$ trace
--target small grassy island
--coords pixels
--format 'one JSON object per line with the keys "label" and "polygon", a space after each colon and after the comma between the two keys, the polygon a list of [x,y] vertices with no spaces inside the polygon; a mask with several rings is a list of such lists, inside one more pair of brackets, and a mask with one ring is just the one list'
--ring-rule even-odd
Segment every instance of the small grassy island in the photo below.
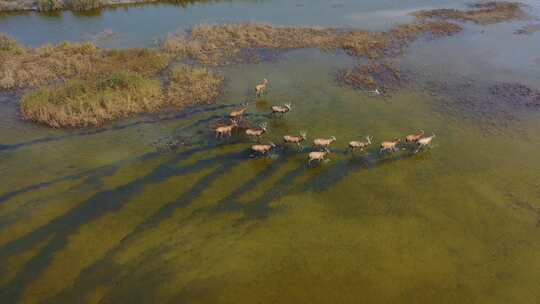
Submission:
{"label": "small grassy island", "polygon": [[[470,10],[464,11],[440,9],[413,13],[418,19],[414,23],[398,25],[386,32],[373,32],[351,29],[296,27],[287,27],[248,23],[216,25],[196,25],[189,34],[173,36],[166,40],[159,49],[133,49],[111,50],[101,49],[90,43],[63,43],[32,48],[26,48],[7,36],[0,35],[0,90],[17,89],[23,92],[20,105],[22,118],[55,127],[76,127],[99,126],[106,122],[140,113],[154,112],[167,107],[181,108],[190,105],[211,103],[217,99],[222,89],[223,78],[207,68],[256,59],[258,49],[282,50],[304,48],[318,48],[326,51],[341,50],[352,56],[367,59],[367,63],[339,73],[343,84],[357,88],[371,89],[399,83],[400,71],[383,63],[386,58],[398,55],[411,42],[420,37],[441,37],[455,34],[463,30],[462,26],[449,21],[470,21],[482,24],[493,23],[521,18],[525,14],[517,3],[491,2],[472,6]],[[200,67],[176,63],[186,59],[197,61]]]}

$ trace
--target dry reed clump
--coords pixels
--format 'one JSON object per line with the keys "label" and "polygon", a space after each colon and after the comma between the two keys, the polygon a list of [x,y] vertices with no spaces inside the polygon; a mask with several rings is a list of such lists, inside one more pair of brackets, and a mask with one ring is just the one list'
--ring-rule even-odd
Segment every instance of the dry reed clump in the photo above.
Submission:
{"label": "dry reed clump", "polygon": [[[69,0],[65,1],[65,7],[72,10],[77,11],[81,11],[94,10],[102,7],[104,4],[102,0]],[[48,0],[51,1],[55,1],[53,0]]]}
{"label": "dry reed clump", "polygon": [[1,33],[0,34],[0,62],[9,56],[13,56],[20,55],[24,52],[24,48],[14,39],[8,36]]}
{"label": "dry reed clump", "polygon": [[432,37],[439,37],[450,36],[460,32],[463,30],[463,27],[457,24],[444,21],[431,21],[427,22],[418,22],[409,24],[405,24],[397,26],[390,30],[389,33],[394,41],[398,42],[400,44],[405,44],[418,38],[422,36],[429,35]]}
{"label": "dry reed clump", "polygon": [[338,74],[338,80],[342,83],[353,88],[363,90],[374,90],[387,91],[392,88],[399,86],[402,82],[401,74],[398,68],[388,63],[380,63],[373,62],[366,64],[357,66],[351,69],[341,70]]}
{"label": "dry reed clump", "polygon": [[63,3],[59,0],[37,0],[36,2],[36,6],[37,10],[43,12],[54,11],[59,10],[63,8]]}
{"label": "dry reed clump", "polygon": [[155,75],[166,67],[169,61],[169,56],[160,51],[145,49],[109,50],[101,50],[90,43],[62,43],[55,46],[46,46],[33,49],[25,49],[14,56],[5,57],[0,63],[0,89],[36,87],[84,75],[90,77],[99,73],[119,71],[131,71],[140,73],[146,76]]}
{"label": "dry reed clump", "polygon": [[147,78],[132,72],[119,72],[110,75],[93,79],[77,80],[71,80],[66,83],[55,88],[43,88],[24,95],[21,101],[21,112],[24,119],[46,124],[51,127],[75,127],[100,126],[105,122],[139,113],[157,111],[163,103],[160,81]]}
{"label": "dry reed clump", "polygon": [[513,20],[519,19],[524,17],[525,13],[522,9],[519,3],[500,1],[502,2],[492,1],[490,2],[475,4],[471,5],[471,10],[464,11],[453,9],[444,9],[424,10],[412,13],[414,16],[421,19],[432,18],[437,18],[450,20],[469,21],[479,24],[490,24]]}
{"label": "dry reed clump", "polygon": [[218,65],[230,63],[241,59],[242,51],[256,49],[280,49],[319,48],[323,50],[343,49],[348,53],[355,56],[366,56],[373,59],[382,56],[384,52],[396,46],[400,46],[422,34],[430,33],[435,36],[450,35],[461,30],[460,26],[442,21],[416,23],[397,27],[388,32],[372,32],[360,30],[351,30],[323,28],[284,27],[249,23],[218,25],[198,25],[193,28],[190,36],[179,36],[169,37],[163,44],[163,48],[166,52],[195,59],[204,64],[211,65]]}
{"label": "dry reed clump", "polygon": [[171,69],[169,77],[170,82],[168,86],[166,95],[169,103],[176,107],[198,104],[208,104],[214,101],[219,95],[222,89],[223,81],[223,77],[220,76],[211,72],[205,68],[195,68],[183,65],[179,65]]}
{"label": "dry reed clump", "polygon": [[335,30],[331,29],[326,29],[287,27],[279,27],[261,24],[245,23],[241,24],[209,25],[197,25],[192,29],[190,37],[180,36],[169,37],[164,43],[163,47],[168,52],[182,55],[193,58],[204,64],[215,65],[229,63],[240,55],[242,50],[249,49],[253,49],[272,48],[276,49],[299,48],[331,46],[336,35]]}

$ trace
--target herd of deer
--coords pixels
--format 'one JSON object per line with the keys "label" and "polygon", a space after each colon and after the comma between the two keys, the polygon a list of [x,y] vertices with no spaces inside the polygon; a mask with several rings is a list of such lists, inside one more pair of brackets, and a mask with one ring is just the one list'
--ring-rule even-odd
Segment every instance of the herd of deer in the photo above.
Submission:
{"label": "herd of deer", "polygon": [[[229,116],[230,120],[228,124],[215,128],[214,131],[216,138],[223,138],[231,136],[234,129],[239,127],[239,123],[243,118],[248,109],[245,105],[243,108],[230,112]],[[337,139],[333,136],[329,138],[314,138],[313,145],[314,150],[308,154],[308,162],[319,161],[324,161],[330,152],[329,147]],[[414,144],[417,148],[413,151],[416,153],[431,145],[435,134],[426,137],[422,129],[418,133],[406,136],[404,139],[405,144]],[[379,154],[398,152],[398,146],[402,141],[399,137],[392,141],[383,141],[379,147]],[[301,131],[299,135],[287,135],[283,136],[283,144],[295,144],[299,150],[302,150],[301,143],[307,140],[307,134]],[[267,123],[261,123],[258,127],[245,129],[245,134],[249,137],[255,139],[259,142],[261,138],[267,131]],[[354,153],[357,149],[364,152],[367,147],[371,145],[373,138],[368,135],[364,141],[352,141],[348,143],[349,152]],[[277,146],[271,142],[267,144],[253,144],[250,148],[254,154],[267,155]],[[291,103],[272,107],[270,112],[274,115],[283,115],[291,110]],[[269,81],[265,79],[255,87],[255,92],[258,97],[265,93]]]}

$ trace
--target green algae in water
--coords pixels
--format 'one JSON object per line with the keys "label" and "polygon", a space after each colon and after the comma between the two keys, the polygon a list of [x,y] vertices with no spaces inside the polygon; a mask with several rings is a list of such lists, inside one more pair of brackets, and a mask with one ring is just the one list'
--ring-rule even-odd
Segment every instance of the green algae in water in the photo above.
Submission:
{"label": "green algae in water", "polygon": [[[7,112],[1,112],[9,129],[0,135],[6,148],[0,151],[3,182],[0,186],[0,300],[7,303],[141,302],[204,303],[372,302],[377,303],[534,303],[540,296],[537,286],[540,270],[538,222],[540,217],[540,176],[538,111],[521,116],[496,135],[484,132],[483,122],[460,117],[458,106],[451,112],[440,111],[438,99],[413,87],[400,89],[384,98],[370,96],[335,83],[335,73],[356,63],[348,57],[309,50],[286,52],[275,61],[256,65],[246,64],[219,69],[228,79],[221,105],[232,105],[170,119],[142,117],[114,124],[100,132],[52,131],[21,123]],[[249,159],[249,142],[240,136],[215,142],[209,126],[252,95],[252,86],[265,77],[270,80],[268,95],[250,106],[248,118],[255,122],[268,121],[269,132],[262,141],[280,142],[281,135],[305,130],[310,138],[335,135],[338,139],[328,162],[319,166],[307,167],[306,153],[288,149],[278,152],[274,158]],[[349,156],[345,152],[347,142],[371,135],[378,142],[420,130],[437,133],[436,146],[416,156],[401,150],[396,156],[378,157],[375,144],[366,155]],[[159,138],[187,138],[192,142],[165,153],[157,152],[152,144]],[[423,63],[432,48],[419,45],[406,60],[408,67],[424,71]],[[292,101],[294,109],[284,118],[269,119],[268,106]],[[447,76],[436,65],[424,69],[443,80]],[[9,103],[1,103],[2,109],[10,109]]]}

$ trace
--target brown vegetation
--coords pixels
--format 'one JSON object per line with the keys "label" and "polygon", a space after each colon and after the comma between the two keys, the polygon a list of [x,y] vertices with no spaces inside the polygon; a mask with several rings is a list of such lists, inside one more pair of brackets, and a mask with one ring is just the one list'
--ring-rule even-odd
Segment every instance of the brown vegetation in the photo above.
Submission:
{"label": "brown vegetation", "polygon": [[388,63],[382,63],[372,62],[366,64],[357,66],[351,69],[343,70],[338,73],[338,80],[343,83],[354,88],[364,90],[373,90],[378,89],[386,92],[388,89],[398,87],[401,83],[401,74],[398,68]]}
{"label": "brown vegetation", "polygon": [[499,83],[493,86],[492,86],[490,90],[493,95],[506,103],[510,105],[517,106],[540,107],[540,91],[532,89],[522,84],[518,83]]}
{"label": "brown vegetation", "polygon": [[24,49],[16,40],[10,37],[0,33],[0,62],[11,56],[21,55],[23,53]]}
{"label": "brown vegetation", "polygon": [[5,36],[0,36],[0,89],[27,88],[39,88],[23,96],[21,103],[22,118],[46,124],[52,127],[71,127],[98,126],[107,121],[138,113],[155,111],[163,106],[170,105],[177,107],[214,101],[220,95],[223,78],[203,68],[194,68],[186,66],[175,67],[170,72],[170,80],[164,97],[159,74],[168,67],[171,57],[160,50],[144,49],[101,50],[89,43],[80,44],[64,43],[54,46],[46,46],[34,49],[28,49],[21,46],[14,40]]}
{"label": "brown vegetation", "polygon": [[378,58],[392,48],[398,47],[425,34],[430,34],[436,36],[451,35],[463,29],[458,25],[442,21],[434,21],[432,22],[423,22],[405,25],[400,25],[388,32],[372,32],[360,30],[349,30],[326,28],[286,27],[247,23],[219,25],[198,25],[193,28],[190,35],[178,35],[170,37],[163,43],[163,48],[166,52],[195,59],[204,64],[211,65],[217,65],[226,64],[242,60],[243,51],[255,49],[281,49],[318,48],[324,50],[331,50],[342,49],[351,55]]}
{"label": "brown vegetation", "polygon": [[[91,77],[96,74],[117,71],[129,71],[141,73],[145,76],[151,76],[156,74],[167,66],[170,58],[164,53],[148,49],[104,50],[99,49],[90,43],[77,44],[73,43],[62,43],[55,46],[45,46],[34,49],[19,49],[14,56],[0,56],[0,89],[35,87],[65,80],[80,75]],[[12,48],[12,53],[18,48]]]}
{"label": "brown vegetation", "polygon": [[206,104],[210,103],[216,99],[220,93],[223,83],[223,78],[220,76],[211,72],[205,68],[195,68],[183,65],[172,68],[170,72],[170,81],[167,92],[168,99],[173,106],[183,106],[197,104]]}
{"label": "brown vegetation", "polygon": [[519,19],[524,17],[525,13],[521,8],[519,3],[501,1],[501,2],[492,1],[490,2],[482,3],[471,5],[471,10],[464,11],[453,9],[443,9],[425,10],[413,13],[413,15],[420,19],[433,18],[444,19],[448,20],[469,21],[480,24],[490,24],[513,20]]}
{"label": "brown vegetation", "polygon": [[[65,7],[71,10],[76,11],[81,11],[94,10],[102,7],[104,4],[102,0],[65,0]],[[55,1],[53,0],[47,0],[50,1]]]}
{"label": "brown vegetation", "polygon": [[37,0],[36,5],[37,10],[42,12],[53,11],[62,9],[63,5],[63,3],[59,0]]}
{"label": "brown vegetation", "polygon": [[120,5],[148,3],[161,2],[165,2],[178,4],[181,6],[186,6],[191,3],[202,2],[207,2],[211,0],[0,0],[0,12],[27,11],[37,10],[40,11],[50,11],[68,9],[66,10],[83,11],[97,9],[108,6],[116,6]]}
{"label": "brown vegetation", "polygon": [[159,81],[146,78],[135,73],[127,72],[119,72],[106,77],[89,80],[71,80],[66,83],[55,88],[41,88],[22,97],[21,104],[21,112],[24,119],[40,122],[52,127],[74,127],[97,126],[101,125],[106,121],[128,116],[136,113],[149,112],[158,110],[162,104],[161,87]]}
{"label": "brown vegetation", "polygon": [[530,35],[536,32],[540,31],[540,24],[528,24],[530,25],[526,25],[519,29],[514,32],[514,34],[521,35]]}

